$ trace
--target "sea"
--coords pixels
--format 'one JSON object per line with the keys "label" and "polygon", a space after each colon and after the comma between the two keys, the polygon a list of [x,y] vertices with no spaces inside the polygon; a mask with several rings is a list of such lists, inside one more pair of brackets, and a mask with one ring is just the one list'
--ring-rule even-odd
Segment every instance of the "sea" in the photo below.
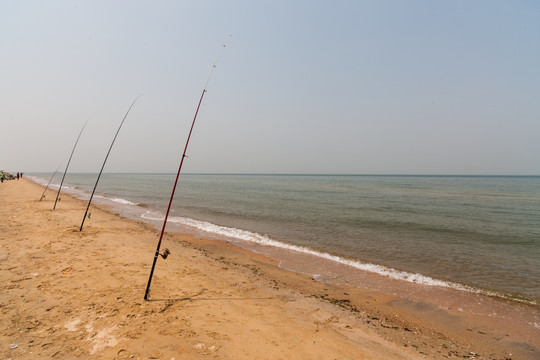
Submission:
{"label": "sea", "polygon": [[[540,176],[437,176],[315,175],[181,174],[167,224],[167,231],[185,232],[223,241],[271,256],[285,268],[310,274],[316,279],[354,285],[353,271],[367,272],[405,282],[412,282],[428,287],[443,287],[493,296],[538,306],[540,299]],[[161,229],[176,174],[111,174],[102,174],[92,203],[111,204],[122,216],[144,220]],[[98,174],[73,174],[67,173],[62,191],[82,199],[89,199]],[[50,188],[58,189],[62,174],[51,179],[52,173],[27,174],[36,182],[45,186],[51,180]]]}

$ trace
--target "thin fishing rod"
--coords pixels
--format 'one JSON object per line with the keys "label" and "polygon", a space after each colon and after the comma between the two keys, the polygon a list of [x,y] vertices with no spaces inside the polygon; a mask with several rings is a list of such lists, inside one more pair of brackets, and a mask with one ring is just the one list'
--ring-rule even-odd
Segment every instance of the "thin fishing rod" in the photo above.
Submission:
{"label": "thin fishing rod", "polygon": [[111,144],[106,156],[99,173],[94,187],[92,192],[85,212],[79,231],[82,231],[85,220],[87,216],[90,205],[92,200],[99,181],[105,165],[109,155],[111,151],[115,141],[122,126],[130,111],[136,102],[142,94],[137,96],[128,109],[122,121],[119,126]]}
{"label": "thin fishing rod", "polygon": [[170,198],[161,231],[156,250],[144,297],[144,300],[148,301],[150,289],[151,282],[157,261],[159,254],[165,259],[169,253],[167,248],[162,256],[159,252],[162,240],[166,226],[171,206],[175,193],[179,177],[186,154],[188,146],[199,110],[209,82],[221,54],[226,46],[226,42],[225,42],[218,56],[211,69],[210,74],[208,78],[199,100],[189,133],[186,142],[184,150],[181,158],[180,163],[175,180]]}
{"label": "thin fishing rod", "polygon": [[61,165],[59,165],[54,172],[44,190],[44,191],[41,196],[39,200],[40,202],[45,197],[45,193],[47,190],[52,180],[58,171]]}
{"label": "thin fishing rod", "polygon": [[53,206],[53,210],[55,209],[61,190],[64,180],[65,176],[66,176],[69,165],[74,152],[78,142],[87,123],[88,122],[85,122],[78,136],[67,163],[66,168],[63,175],[57,194],[55,202]]}

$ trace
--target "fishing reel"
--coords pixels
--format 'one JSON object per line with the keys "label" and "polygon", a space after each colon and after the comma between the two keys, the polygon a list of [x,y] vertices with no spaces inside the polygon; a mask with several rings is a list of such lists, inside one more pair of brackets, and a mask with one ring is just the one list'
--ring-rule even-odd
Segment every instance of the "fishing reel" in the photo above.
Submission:
{"label": "fishing reel", "polygon": [[162,253],[164,254],[159,253],[160,256],[164,259],[165,259],[169,256],[170,252],[168,248],[165,248],[164,252]]}

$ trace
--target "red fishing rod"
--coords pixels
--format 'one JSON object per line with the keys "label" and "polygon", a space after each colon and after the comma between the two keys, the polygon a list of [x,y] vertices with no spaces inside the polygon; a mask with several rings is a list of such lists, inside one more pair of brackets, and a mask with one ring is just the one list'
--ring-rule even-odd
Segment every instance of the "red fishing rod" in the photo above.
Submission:
{"label": "red fishing rod", "polygon": [[104,168],[106,162],[111,151],[115,141],[121,128],[131,109],[134,105],[135,103],[142,94],[137,96],[128,109],[122,121],[119,126],[111,144],[100,171],[97,178],[95,185],[92,192],[85,212],[79,231],[82,231],[85,220],[87,216],[90,205],[92,200],[99,181]]}
{"label": "red fishing rod", "polygon": [[41,196],[39,201],[40,201],[45,197],[45,193],[47,190],[52,180],[58,171],[58,169],[59,169],[61,165],[60,164],[54,172],[44,190],[44,191]]}
{"label": "red fishing rod", "polygon": [[65,176],[66,176],[69,165],[74,152],[80,138],[85,127],[87,123],[88,122],[85,122],[78,136],[66,166],[57,194],[55,202],[53,206],[53,210],[55,209],[61,190],[64,180]]}
{"label": "red fishing rod", "polygon": [[188,146],[192,133],[199,110],[209,82],[221,54],[226,46],[224,43],[223,46],[211,69],[210,74],[208,78],[199,100],[189,133],[186,142],[184,150],[182,155],[170,198],[161,231],[156,250],[144,297],[144,300],[148,301],[149,297],[150,287],[157,260],[160,255],[165,259],[166,259],[170,252],[166,248],[163,255],[159,253],[162,240],[166,226],[171,206],[174,196],[179,177],[186,154]]}

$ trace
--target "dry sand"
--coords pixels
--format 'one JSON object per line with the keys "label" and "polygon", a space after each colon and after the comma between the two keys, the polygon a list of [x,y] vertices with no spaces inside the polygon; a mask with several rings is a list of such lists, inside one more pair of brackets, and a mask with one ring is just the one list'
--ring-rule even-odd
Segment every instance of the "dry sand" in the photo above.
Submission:
{"label": "dry sand", "polygon": [[430,322],[429,316],[422,318],[422,309],[415,309],[386,294],[339,287],[313,281],[311,277],[282,270],[270,259],[223,243],[179,234],[166,234],[162,244],[172,252],[167,260],[159,259],[152,284],[151,301],[144,301],[143,297],[159,232],[148,224],[123,218],[104,206],[94,206],[82,232],[78,231],[86,204],[64,194],[56,210],[52,210],[53,191],[40,203],[42,187],[28,180],[5,181],[0,187],[0,359],[353,359],[410,359],[427,358],[538,359],[538,332],[522,340],[519,331],[510,333],[499,339],[469,328],[466,321],[454,321],[466,325],[445,331],[444,319]]}

